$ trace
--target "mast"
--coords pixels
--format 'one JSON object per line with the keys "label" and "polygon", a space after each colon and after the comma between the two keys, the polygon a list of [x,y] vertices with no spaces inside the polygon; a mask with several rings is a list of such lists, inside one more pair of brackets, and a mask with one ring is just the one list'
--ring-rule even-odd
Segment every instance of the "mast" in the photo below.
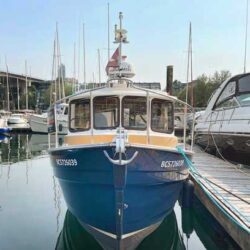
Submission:
{"label": "mast", "polygon": [[27,70],[27,60],[25,60],[25,85],[26,99],[26,109],[28,109],[28,85]]}
{"label": "mast", "polygon": [[246,73],[246,67],[247,51],[247,46],[248,30],[248,0],[247,0],[246,5],[246,22],[245,37],[245,46],[244,61],[244,73]]}
{"label": "mast", "polygon": [[86,88],[86,58],[85,43],[85,25],[83,22],[83,66],[84,82],[84,88]]}
{"label": "mast", "polygon": [[[191,23],[190,21],[189,29],[189,33],[188,50],[188,54],[187,71],[187,78],[186,82],[187,80],[186,87],[186,103],[188,103],[188,87],[190,66],[191,43],[192,39],[191,38]],[[186,145],[186,135],[187,119],[187,106],[185,106],[184,111],[184,128],[183,135],[184,149]]]}
{"label": "mast", "polygon": [[[56,41],[54,37],[53,48],[53,53],[52,68],[52,75],[51,77],[52,81],[50,82],[52,82],[54,78],[54,75],[55,71],[54,73],[55,67],[55,57]],[[50,105],[53,103],[52,100],[53,97],[54,99],[53,94],[53,86],[51,83],[50,93]],[[55,98],[54,102],[56,100]],[[55,92],[56,94],[56,91]]]}
{"label": "mast", "polygon": [[19,88],[19,80],[17,76],[17,98],[18,110],[20,110],[20,101]]}
{"label": "mast", "polygon": [[98,67],[99,81],[99,87],[101,84],[101,74],[100,61],[100,49],[98,49]]}
{"label": "mast", "polygon": [[6,77],[7,89],[7,110],[10,111],[10,107],[9,94],[9,75],[8,71],[7,58],[5,57],[6,70],[7,72],[6,71],[7,75]]}
{"label": "mast", "polygon": [[80,85],[79,87],[80,79],[80,51],[81,37],[80,32],[81,34],[80,23],[79,25],[79,30],[78,45],[78,64],[77,77],[78,79],[77,90],[79,93],[80,88],[79,90]]}
{"label": "mast", "polygon": [[109,8],[109,1],[108,3],[108,61],[107,59],[108,63],[110,59],[110,23]]}
{"label": "mast", "polygon": [[74,92],[76,92],[76,44],[74,41],[74,51],[73,66],[73,77],[74,75],[73,84]]}
{"label": "mast", "polygon": [[119,13],[120,25],[120,30],[119,39],[120,37],[119,42],[119,69],[120,69],[122,58],[122,22],[123,16],[122,12]]}
{"label": "mast", "polygon": [[56,53],[57,55],[56,60],[57,58],[56,65],[56,69],[58,81],[58,99],[59,99],[63,98],[61,96],[61,79],[60,60],[59,43],[58,28],[58,23],[56,23]]}

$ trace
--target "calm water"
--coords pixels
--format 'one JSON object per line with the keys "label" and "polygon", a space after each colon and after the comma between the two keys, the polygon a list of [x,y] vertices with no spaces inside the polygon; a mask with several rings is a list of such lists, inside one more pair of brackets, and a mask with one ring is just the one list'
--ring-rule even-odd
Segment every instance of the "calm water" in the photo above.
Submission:
{"label": "calm water", "polygon": [[[52,168],[47,154],[48,142],[46,135],[31,135],[20,134],[12,136],[11,140],[4,140],[0,137],[0,250],[59,249],[101,249],[97,242],[81,227],[75,217],[68,211],[59,185],[57,181],[53,176]],[[173,212],[167,217],[158,229],[141,243],[138,249],[155,249],[153,250],[169,249],[240,249],[201,204],[196,198],[192,209],[182,209],[177,202]]]}

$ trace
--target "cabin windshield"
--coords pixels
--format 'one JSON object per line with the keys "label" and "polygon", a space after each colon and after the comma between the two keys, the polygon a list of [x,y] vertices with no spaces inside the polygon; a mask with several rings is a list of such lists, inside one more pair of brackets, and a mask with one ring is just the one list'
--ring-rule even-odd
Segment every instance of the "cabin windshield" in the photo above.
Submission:
{"label": "cabin windshield", "polygon": [[86,99],[77,99],[79,100],[74,100],[70,102],[69,129],[72,132],[80,131],[84,131],[90,129],[90,100]]}
{"label": "cabin windshield", "polygon": [[145,97],[126,96],[125,98],[124,96],[122,103],[123,127],[129,129],[141,130],[145,130],[147,126],[147,102],[146,97]]}
{"label": "cabin windshield", "polygon": [[174,126],[173,117],[173,106],[172,102],[165,100],[157,99],[153,99],[151,105],[151,129],[154,131],[164,133],[172,133],[173,131]]}
{"label": "cabin windshield", "polygon": [[99,97],[95,97],[93,101],[94,113],[94,128],[96,129],[100,129],[115,128],[119,126],[119,98],[116,96],[101,96]]}
{"label": "cabin windshield", "polygon": [[250,75],[247,75],[247,76],[240,78],[238,82],[238,93],[236,97],[241,106],[250,106]]}

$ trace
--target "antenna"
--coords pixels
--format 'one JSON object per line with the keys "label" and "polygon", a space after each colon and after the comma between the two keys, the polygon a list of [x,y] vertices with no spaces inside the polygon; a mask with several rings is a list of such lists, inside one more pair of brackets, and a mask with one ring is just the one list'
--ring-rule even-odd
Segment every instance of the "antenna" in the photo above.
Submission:
{"label": "antenna", "polygon": [[28,87],[27,72],[27,60],[25,60],[25,83],[26,83],[25,87],[26,97],[26,109],[28,109]]}
{"label": "antenna", "polygon": [[111,60],[110,59],[110,24],[109,9],[109,2],[108,4],[108,60],[107,61]]}
{"label": "antenna", "polygon": [[246,66],[247,50],[247,46],[248,30],[248,0],[247,0],[246,5],[246,23],[245,38],[245,46],[244,61],[244,73],[246,73]]}
{"label": "antenna", "polygon": [[98,49],[98,66],[99,80],[99,86],[101,86],[101,75],[100,62],[100,49]]}

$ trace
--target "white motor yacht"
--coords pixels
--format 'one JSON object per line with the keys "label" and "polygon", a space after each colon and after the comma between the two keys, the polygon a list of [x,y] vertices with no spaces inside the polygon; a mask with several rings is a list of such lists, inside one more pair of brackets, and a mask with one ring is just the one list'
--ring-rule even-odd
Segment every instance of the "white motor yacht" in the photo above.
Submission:
{"label": "white motor yacht", "polygon": [[[35,114],[30,116],[30,120],[29,121],[32,132],[39,133],[48,133],[48,126],[47,121],[48,113],[44,113],[40,115],[39,114]],[[67,134],[68,130],[68,104],[64,103],[60,104],[59,104],[57,108],[57,118],[58,128],[59,134]]]}
{"label": "white motor yacht", "polygon": [[205,147],[219,150],[219,152],[233,154],[236,160],[243,161],[248,165],[250,162],[249,158],[250,148],[250,73],[234,76],[223,82],[220,86],[214,93],[211,98],[205,111],[201,113],[197,121],[197,125],[195,126],[196,140],[197,143]]}

